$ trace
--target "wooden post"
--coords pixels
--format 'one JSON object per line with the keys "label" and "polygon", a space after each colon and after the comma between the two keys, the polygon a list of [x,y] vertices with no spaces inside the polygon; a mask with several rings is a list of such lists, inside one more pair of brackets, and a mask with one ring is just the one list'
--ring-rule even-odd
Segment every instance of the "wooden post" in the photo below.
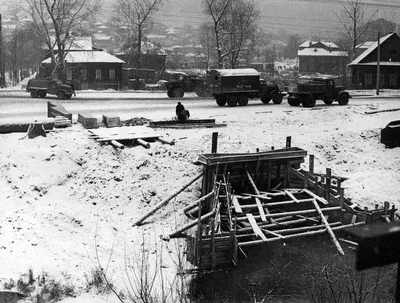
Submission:
{"label": "wooden post", "polygon": [[331,237],[332,240],[337,249],[341,255],[344,255],[344,252],[339,243],[324,215],[316,200],[314,198],[313,203],[322,221],[326,227],[326,229]]}
{"label": "wooden post", "polygon": [[213,132],[212,135],[212,144],[211,153],[217,153],[218,136],[218,132]]}
{"label": "wooden post", "polygon": [[215,211],[214,211],[200,217],[196,220],[194,220],[191,222],[183,226],[169,235],[168,237],[171,238],[175,237],[183,232],[196,225],[197,224],[201,224],[201,222],[206,220],[214,216],[215,215]]}
{"label": "wooden post", "polygon": [[326,184],[326,188],[327,196],[326,198],[328,202],[328,205],[330,205],[331,188],[331,170],[330,168],[326,168],[326,179],[325,177]]}
{"label": "wooden post", "polygon": [[154,206],[142,216],[132,224],[134,225],[132,226],[139,225],[147,218],[159,209],[165,205],[171,200],[188,187],[200,178],[203,174],[204,173],[200,173],[179,188],[169,196],[168,197],[164,199],[159,203]]}
{"label": "wooden post", "polygon": [[211,220],[210,229],[211,227],[211,267],[213,270],[216,266],[216,262],[215,245],[215,220]]}
{"label": "wooden post", "polygon": [[124,149],[125,146],[119,142],[115,140],[111,140],[110,142],[115,148]]}
{"label": "wooden post", "polygon": [[309,155],[309,173],[312,173],[310,174],[314,173],[314,155]]}
{"label": "wooden post", "polygon": [[175,141],[173,140],[168,140],[164,138],[161,137],[157,137],[159,138],[155,139],[164,144],[175,145]]}
{"label": "wooden post", "polygon": [[291,136],[287,136],[289,137],[286,137],[286,148],[290,148],[291,146]]}
{"label": "wooden post", "polygon": [[137,143],[141,145],[147,149],[151,148],[150,147],[150,143],[142,139],[138,138],[137,140],[136,138]]}
{"label": "wooden post", "polygon": [[200,203],[210,197],[214,194],[214,191],[211,191],[211,192],[197,200],[192,203],[184,208],[183,211],[184,213],[185,211],[185,213],[194,208]]}
{"label": "wooden post", "polygon": [[340,212],[341,212],[340,218],[341,216],[341,222],[343,222],[344,218],[344,210],[345,212],[344,207],[344,188],[339,188],[339,198],[341,210]]}

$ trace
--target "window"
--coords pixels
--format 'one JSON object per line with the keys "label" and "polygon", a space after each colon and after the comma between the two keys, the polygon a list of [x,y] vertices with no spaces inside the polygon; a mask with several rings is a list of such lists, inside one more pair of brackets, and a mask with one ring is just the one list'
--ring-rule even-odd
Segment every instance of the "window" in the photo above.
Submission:
{"label": "window", "polygon": [[372,84],[372,74],[365,74],[365,84],[370,85]]}
{"label": "window", "polygon": [[66,76],[67,80],[72,80],[72,70],[67,70]]}
{"label": "window", "polygon": [[397,86],[397,75],[390,75],[390,86]]}
{"label": "window", "polygon": [[102,76],[101,74],[101,70],[100,69],[96,69],[96,75],[95,79],[97,80],[101,80]]}
{"label": "window", "polygon": [[83,80],[87,80],[87,70],[83,69],[82,71],[81,69],[81,79]]}
{"label": "window", "polygon": [[109,80],[115,80],[115,70],[114,69],[110,69],[109,72]]}

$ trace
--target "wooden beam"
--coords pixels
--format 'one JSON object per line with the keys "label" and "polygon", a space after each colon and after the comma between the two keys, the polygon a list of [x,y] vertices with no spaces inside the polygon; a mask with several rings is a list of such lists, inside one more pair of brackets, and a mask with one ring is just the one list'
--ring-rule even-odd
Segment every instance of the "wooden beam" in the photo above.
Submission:
{"label": "wooden beam", "polygon": [[258,210],[260,214],[261,220],[263,221],[267,221],[267,219],[266,219],[262,204],[261,203],[259,199],[257,198],[255,198],[256,203],[258,208]]}
{"label": "wooden beam", "polygon": [[200,222],[202,222],[208,219],[213,217],[215,215],[215,211],[212,211],[200,217],[200,219],[194,220],[191,222],[183,226],[172,233],[168,236],[167,237],[166,239],[171,238],[173,238],[177,236],[183,232],[198,224]]}
{"label": "wooden beam", "polygon": [[327,221],[323,213],[316,200],[314,200],[313,203],[316,209],[322,220],[322,221],[326,227],[327,231],[331,238],[334,244],[341,255],[344,255],[344,252],[337,239],[333,232],[331,227]]}
{"label": "wooden beam", "polygon": [[265,242],[267,239],[264,234],[259,227],[256,222],[252,214],[246,214],[247,219],[249,222],[255,234],[261,237]]}
{"label": "wooden beam", "polygon": [[232,195],[232,203],[234,207],[236,213],[243,213],[243,212],[239,203],[238,200],[235,195]]}
{"label": "wooden beam", "polygon": [[[253,188],[253,189],[257,195],[261,195],[251,176],[249,172],[246,169],[246,173],[249,181]],[[266,214],[270,214],[270,213],[267,207],[265,205],[264,209]],[[268,220],[271,224],[273,221],[273,219],[272,218],[268,218]],[[265,217],[265,214],[263,214],[263,217]]]}
{"label": "wooden beam", "polygon": [[200,178],[202,177],[203,173],[201,172],[184,184],[174,192],[157,204],[155,205],[143,215],[133,223],[133,226],[139,225],[147,218],[154,213],[159,209],[165,205],[171,200],[191,185]]}
{"label": "wooden beam", "polygon": [[[284,216],[294,216],[298,215],[314,213],[318,211],[315,209],[309,209],[307,210],[293,211],[276,213],[265,214],[266,218],[274,218]],[[323,212],[337,211],[341,209],[340,207],[326,207],[328,208],[323,208],[322,211]],[[247,221],[247,218],[245,217],[238,217],[237,220],[238,222]],[[261,219],[261,217],[259,216],[254,216],[255,219]]]}
{"label": "wooden beam", "polygon": [[164,138],[160,137],[159,136],[156,140],[164,144],[175,145],[175,141],[173,140],[168,140]]}
{"label": "wooden beam", "polygon": [[125,146],[119,142],[115,140],[111,140],[110,142],[111,146],[112,144],[115,148],[124,149]]}
{"label": "wooden beam", "polygon": [[211,191],[211,192],[195,201],[189,205],[184,208],[183,211],[184,213],[185,211],[185,213],[194,208],[199,205],[197,204],[201,202],[202,202],[213,195],[214,195],[214,191]]}
{"label": "wooden beam", "polygon": [[[279,240],[281,241],[281,239],[277,237],[273,238],[267,238],[267,241],[261,240],[256,240],[245,242],[238,243],[238,247],[242,247],[254,245],[265,243],[273,242]],[[285,239],[296,238],[304,236],[307,236],[321,234],[326,233],[325,229],[321,230],[319,230],[302,233],[301,233],[290,235],[285,236]],[[333,227],[332,230],[339,230],[354,226],[362,225],[366,224],[363,222],[359,222],[354,224],[342,225],[337,227]]]}
{"label": "wooden beam", "polygon": [[294,201],[297,203],[299,203],[299,200],[289,191],[288,190],[284,190],[284,193],[288,196]]}
{"label": "wooden beam", "polygon": [[328,201],[325,199],[315,194],[309,190],[307,189],[303,189],[304,192],[308,194],[314,198],[318,201],[326,205],[328,205]]}
{"label": "wooden beam", "polygon": [[141,145],[147,149],[151,148],[150,147],[150,143],[140,138],[139,138],[135,140],[137,141],[136,142]]}
{"label": "wooden beam", "polygon": [[270,200],[273,198],[263,195],[257,194],[241,193],[239,195],[247,196],[256,198],[264,200]]}

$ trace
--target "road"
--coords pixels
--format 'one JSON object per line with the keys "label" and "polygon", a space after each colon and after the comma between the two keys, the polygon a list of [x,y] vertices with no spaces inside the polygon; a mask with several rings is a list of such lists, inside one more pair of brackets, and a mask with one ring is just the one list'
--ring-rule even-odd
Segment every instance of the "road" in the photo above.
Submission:
{"label": "road", "polygon": [[[89,91],[77,92],[77,96],[73,97],[69,100],[59,100],[54,96],[48,96],[42,99],[41,98],[33,99],[24,91],[12,91],[0,90],[0,123],[38,119],[42,119],[47,117],[47,102],[50,101],[58,102],[74,115],[80,114],[90,114],[100,119],[102,115],[118,115],[123,119],[127,119],[135,117],[144,117],[150,119],[171,119],[175,114],[175,107],[178,100],[168,98],[165,92],[138,92],[126,91],[122,92],[108,91]],[[301,107],[295,108],[288,105],[286,99],[279,106],[272,103],[265,105],[258,99],[251,100],[245,108],[241,107],[231,108],[227,107],[218,107],[213,98],[199,98],[193,93],[187,93],[184,98],[179,100],[191,113],[191,118],[208,118],[222,116],[226,116],[231,112],[240,112],[244,114],[265,113],[269,111],[281,110],[285,111],[292,110],[311,110]],[[400,106],[400,98],[384,98],[356,97],[350,100],[349,105],[387,103],[394,106]],[[316,109],[326,105],[321,101],[317,101]],[[333,106],[339,106],[335,102]]]}

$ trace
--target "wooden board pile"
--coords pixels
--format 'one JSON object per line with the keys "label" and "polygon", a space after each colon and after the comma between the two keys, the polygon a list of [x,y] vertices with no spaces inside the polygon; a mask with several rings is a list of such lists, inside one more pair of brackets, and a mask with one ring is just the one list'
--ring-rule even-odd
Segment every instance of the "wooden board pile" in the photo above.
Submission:
{"label": "wooden board pile", "polygon": [[94,139],[98,142],[103,143],[108,143],[112,145],[117,148],[123,149],[125,146],[119,141],[129,141],[132,143],[138,144],[146,148],[150,148],[150,144],[149,141],[158,141],[167,144],[173,145],[174,141],[169,140],[162,138],[161,134],[150,128],[143,126],[123,126],[125,127],[102,128],[89,130],[90,134],[90,138]]}

